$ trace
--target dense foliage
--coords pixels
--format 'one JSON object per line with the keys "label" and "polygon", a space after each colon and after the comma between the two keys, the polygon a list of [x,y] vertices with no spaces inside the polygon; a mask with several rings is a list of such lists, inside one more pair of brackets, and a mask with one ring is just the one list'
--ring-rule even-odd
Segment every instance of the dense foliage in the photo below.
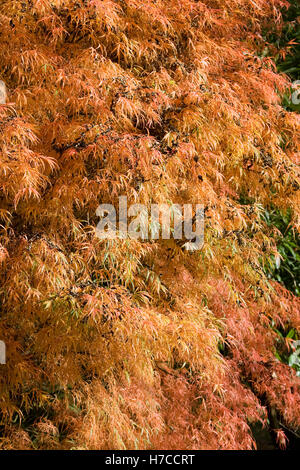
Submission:
{"label": "dense foliage", "polygon": [[[298,337],[300,328],[299,298],[267,275],[266,264],[281,257],[276,234],[263,215],[266,206],[289,212],[288,230],[299,231],[299,114],[282,109],[281,96],[291,84],[286,76],[278,74],[273,59],[257,52],[266,49],[264,32],[270,23],[282,32],[281,0],[62,0],[0,0],[0,77],[8,86],[8,103],[0,105],[0,221],[0,337],[7,344],[7,365],[0,365],[0,447],[4,449],[117,449],[151,448],[208,449],[250,449],[255,445],[249,425],[272,418],[280,446],[285,444],[284,428],[296,431],[300,426],[300,387],[296,369],[281,360]],[[115,203],[125,193],[131,202],[154,203],[203,203],[205,207],[205,243],[201,251],[186,252],[175,241],[101,240],[96,236],[96,209],[100,203]],[[241,204],[241,193],[251,202]]]}

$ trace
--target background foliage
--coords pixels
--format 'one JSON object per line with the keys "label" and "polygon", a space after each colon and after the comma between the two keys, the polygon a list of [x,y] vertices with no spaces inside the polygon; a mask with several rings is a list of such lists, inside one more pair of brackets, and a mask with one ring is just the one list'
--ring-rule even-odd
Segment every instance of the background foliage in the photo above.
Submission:
{"label": "background foliage", "polygon": [[[300,242],[299,235],[293,228],[291,222],[292,216],[290,210],[282,211],[273,208],[264,212],[264,217],[269,226],[278,230],[277,243],[277,247],[279,256],[276,259],[273,255],[265,267],[266,272],[268,276],[276,280],[284,285],[288,289],[296,295],[300,296]],[[300,79],[300,5],[298,1],[291,0],[289,8],[283,10],[283,27],[281,33],[272,35],[270,39],[279,51],[274,58],[279,71],[286,73],[290,76],[291,80],[296,81]],[[278,336],[279,352],[276,348],[276,357],[282,362],[288,364],[296,370],[298,376],[300,373],[300,364],[299,360],[300,346],[298,342],[289,344],[289,340],[299,341],[299,337],[294,329],[289,329],[287,325],[283,331],[276,330]],[[295,92],[295,88],[291,87],[283,96],[283,101],[282,105],[287,109],[299,112],[300,108],[297,104],[293,103],[292,96],[296,96]]]}
{"label": "background foliage", "polygon": [[282,283],[285,287],[298,296],[300,295],[300,244],[299,235],[293,228],[291,224],[291,211],[282,212],[275,209],[264,212],[264,218],[269,226],[278,230],[277,241],[276,246],[277,244],[278,257],[272,256],[268,261],[270,262],[266,266],[266,271],[270,277]]}
{"label": "background foliage", "polygon": [[[265,52],[274,52],[274,46],[276,51],[274,57],[278,71],[288,74],[293,82],[294,82],[300,79],[300,7],[298,0],[291,0],[289,7],[283,10],[283,27],[281,32],[275,31],[271,34],[267,33],[266,38],[269,43],[269,47],[266,48]],[[290,88],[283,96],[283,105],[286,109],[300,112],[300,105],[296,103],[293,103],[292,96],[293,92],[295,92],[295,88]],[[299,100],[299,93],[297,97]]]}

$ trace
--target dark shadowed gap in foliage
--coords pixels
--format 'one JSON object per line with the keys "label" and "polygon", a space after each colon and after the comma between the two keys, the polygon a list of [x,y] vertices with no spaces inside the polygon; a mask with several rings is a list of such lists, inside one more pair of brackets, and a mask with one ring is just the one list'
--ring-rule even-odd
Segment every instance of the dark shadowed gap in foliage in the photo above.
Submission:
{"label": "dark shadowed gap in foliage", "polygon": [[[269,427],[264,427],[259,423],[255,423],[254,425],[250,425],[251,430],[257,446],[257,450],[277,450],[278,447],[272,432]],[[297,435],[289,430],[290,429],[285,428],[284,430],[288,440],[287,446],[286,450],[300,451],[300,436]]]}

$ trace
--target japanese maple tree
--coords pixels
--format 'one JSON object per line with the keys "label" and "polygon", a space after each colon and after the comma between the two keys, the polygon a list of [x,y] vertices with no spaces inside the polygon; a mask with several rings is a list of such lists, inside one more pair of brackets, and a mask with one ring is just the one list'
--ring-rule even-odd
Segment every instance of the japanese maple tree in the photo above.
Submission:
{"label": "japanese maple tree", "polygon": [[[0,366],[0,449],[250,449],[256,446],[249,426],[272,416],[280,445],[285,445],[284,426],[296,431],[300,424],[300,388],[296,370],[276,359],[277,329],[287,326],[300,333],[299,298],[268,278],[263,267],[272,255],[278,260],[274,232],[261,215],[267,206],[291,210],[293,230],[299,230],[299,115],[282,109],[281,96],[291,83],[285,75],[277,73],[273,60],[264,55],[265,41],[263,32],[271,23],[281,31],[281,9],[289,4],[283,0],[58,0],[0,0],[0,78],[7,87],[7,100],[0,105],[0,338],[7,346],[7,362]],[[200,203],[205,205],[205,242],[202,250],[187,252],[174,240],[102,240],[96,236],[97,208],[100,203],[117,204],[119,195],[127,195],[129,202],[154,203]],[[283,347],[290,348],[294,341],[287,339]]]}

